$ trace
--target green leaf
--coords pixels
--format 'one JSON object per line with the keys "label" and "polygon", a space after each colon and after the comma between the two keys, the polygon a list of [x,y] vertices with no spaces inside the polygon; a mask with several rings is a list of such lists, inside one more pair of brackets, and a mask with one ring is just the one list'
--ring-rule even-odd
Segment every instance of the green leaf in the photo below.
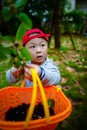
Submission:
{"label": "green leaf", "polygon": [[49,107],[54,107],[55,103],[56,102],[52,99],[49,99],[47,100],[48,104]]}
{"label": "green leaf", "polygon": [[3,52],[0,52],[0,62],[6,59],[8,57],[4,54],[3,53]]}
{"label": "green leaf", "polygon": [[30,27],[32,27],[32,22],[28,15],[24,13],[21,13],[18,15],[17,16],[21,22],[25,24]]}
{"label": "green leaf", "polygon": [[24,13],[21,13],[17,16],[22,23],[19,25],[16,35],[16,39],[21,42],[22,38],[26,31],[32,28],[32,22],[30,18]]}
{"label": "green leaf", "polygon": [[4,47],[1,43],[0,46],[0,62],[6,59],[10,53],[8,52],[10,51],[9,47]]}
{"label": "green leaf", "polygon": [[23,47],[21,51],[21,54],[25,59],[27,61],[31,60],[31,55],[28,49],[24,47]]}
{"label": "green leaf", "polygon": [[15,57],[12,61],[15,67],[17,67],[17,68],[21,66],[22,65],[22,61],[17,57]]}
{"label": "green leaf", "polygon": [[13,15],[10,10],[10,7],[4,7],[2,11],[2,15],[5,22],[8,22],[13,16]]}
{"label": "green leaf", "polygon": [[16,8],[16,9],[21,11],[25,6],[26,5],[28,0],[15,0],[14,4]]}
{"label": "green leaf", "polygon": [[9,44],[10,44],[15,41],[15,38],[12,36],[6,35],[4,36],[0,35],[0,40],[8,42],[8,43],[7,43],[9,47]]}
{"label": "green leaf", "polygon": [[23,23],[21,24],[20,25],[18,28],[16,35],[16,39],[21,42],[22,40],[22,38],[25,33],[28,29],[31,29],[31,26]]}

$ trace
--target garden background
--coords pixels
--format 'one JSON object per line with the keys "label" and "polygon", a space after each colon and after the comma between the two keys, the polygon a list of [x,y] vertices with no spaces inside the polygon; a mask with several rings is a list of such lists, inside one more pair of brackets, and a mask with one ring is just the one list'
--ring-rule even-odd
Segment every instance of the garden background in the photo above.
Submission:
{"label": "garden background", "polygon": [[6,79],[6,72],[13,64],[11,61],[11,53],[13,46],[14,48],[14,43],[18,42],[21,43],[22,36],[23,36],[26,31],[27,30],[33,28],[39,28],[45,32],[46,33],[51,33],[51,37],[49,40],[49,46],[48,55],[58,66],[60,70],[61,76],[61,80],[59,84],[66,95],[70,100],[72,103],[72,112],[70,116],[65,120],[60,123],[56,129],[57,130],[83,130],[87,129],[87,75],[87,10],[85,10],[85,5],[87,5],[84,0],[79,0],[77,3],[77,0],[73,0],[74,4],[75,4],[75,8],[72,8],[72,3],[68,0],[24,0],[0,0],[0,88],[2,88],[8,86],[8,82]]}

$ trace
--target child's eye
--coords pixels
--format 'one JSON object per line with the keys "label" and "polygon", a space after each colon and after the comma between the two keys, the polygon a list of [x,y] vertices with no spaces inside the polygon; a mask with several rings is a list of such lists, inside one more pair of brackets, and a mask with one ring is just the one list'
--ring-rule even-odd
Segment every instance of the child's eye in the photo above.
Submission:
{"label": "child's eye", "polygon": [[35,48],[35,46],[31,46],[28,48],[33,49]]}
{"label": "child's eye", "polygon": [[44,45],[46,44],[41,44],[42,47],[46,46]]}

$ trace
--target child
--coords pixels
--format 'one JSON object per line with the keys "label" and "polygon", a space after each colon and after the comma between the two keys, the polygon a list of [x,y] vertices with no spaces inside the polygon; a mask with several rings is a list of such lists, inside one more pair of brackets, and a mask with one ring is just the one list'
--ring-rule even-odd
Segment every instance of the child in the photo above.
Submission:
{"label": "child", "polygon": [[[32,77],[31,73],[30,68],[34,68],[39,76],[42,82],[43,86],[56,85],[57,85],[60,80],[60,73],[57,66],[47,57],[48,43],[47,45],[48,38],[50,35],[51,34],[46,34],[41,31],[42,30],[36,29],[30,29],[32,30],[28,30],[23,37],[22,41],[22,45],[28,49],[32,57],[32,60],[28,62],[24,68],[24,74],[26,77],[26,82],[25,86],[32,86]],[[19,67],[19,69],[12,67],[11,69],[7,71],[6,76],[9,82],[10,83],[17,82],[17,78],[21,76],[22,71]]]}

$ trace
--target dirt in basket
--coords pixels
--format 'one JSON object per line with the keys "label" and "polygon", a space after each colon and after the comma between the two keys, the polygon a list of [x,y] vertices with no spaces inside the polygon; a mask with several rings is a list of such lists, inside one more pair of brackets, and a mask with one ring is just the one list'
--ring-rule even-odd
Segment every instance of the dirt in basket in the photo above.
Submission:
{"label": "dirt in basket", "polygon": [[[5,114],[5,120],[8,121],[24,121],[26,118],[27,112],[30,105],[31,104],[21,103],[23,104],[19,105],[18,106],[14,108],[10,107],[9,109]],[[44,113],[44,108],[42,104],[40,103],[39,103],[35,106],[34,111],[34,112],[32,116],[32,120],[44,118],[45,114]],[[51,116],[54,115],[54,111],[52,107],[49,107],[49,111]]]}

